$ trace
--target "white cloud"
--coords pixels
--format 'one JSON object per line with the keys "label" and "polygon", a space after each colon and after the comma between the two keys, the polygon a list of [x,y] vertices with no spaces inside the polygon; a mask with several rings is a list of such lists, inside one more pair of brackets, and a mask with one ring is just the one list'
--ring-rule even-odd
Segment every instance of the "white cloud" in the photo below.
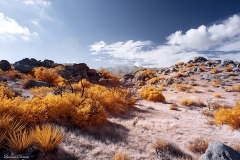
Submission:
{"label": "white cloud", "polygon": [[8,17],[5,17],[3,13],[0,13],[0,31],[1,39],[8,40],[6,39],[15,40],[17,36],[24,37],[23,39],[25,40],[28,39],[29,41],[31,35],[28,28],[27,27],[23,27],[18,24],[15,20]]}
{"label": "white cloud", "polygon": [[29,5],[38,5],[47,6],[51,5],[51,2],[50,1],[40,0],[24,0],[23,3]]}
{"label": "white cloud", "polygon": [[29,36],[30,34],[29,30],[28,29],[28,28],[20,26],[15,20],[7,17],[5,17],[3,13],[0,13],[0,34],[6,34],[4,33],[13,34],[21,34]]}
{"label": "white cloud", "polygon": [[202,25],[197,29],[192,29],[188,30],[185,34],[182,34],[182,31],[178,31],[172,34],[168,37],[167,38],[168,42],[166,42],[170,45],[180,45],[189,48],[201,50],[204,49],[209,49],[209,48],[224,42],[226,39],[235,37],[240,35],[240,17],[239,15],[235,15],[220,23],[222,24],[214,24],[213,26],[207,27],[203,25]]}
{"label": "white cloud", "polygon": [[39,26],[39,19],[33,19],[35,20],[30,20],[31,23],[37,26]]}
{"label": "white cloud", "polygon": [[[125,42],[119,42],[108,44],[103,41],[97,42],[89,46],[93,56],[99,56],[106,55],[105,59],[107,62],[117,64],[122,63],[126,63],[130,65],[141,65],[147,67],[166,67],[172,65],[177,62],[182,61],[186,62],[198,56],[209,57],[207,56],[214,57],[221,59],[232,59],[240,61],[240,53],[235,53],[240,50],[240,15],[234,15],[218,24],[207,27],[203,25],[200,26],[196,29],[189,29],[184,35],[181,31],[177,31],[166,38],[167,42],[163,45],[153,47],[152,42],[150,41],[137,41],[129,40]],[[225,53],[227,52],[235,52],[233,53]]]}

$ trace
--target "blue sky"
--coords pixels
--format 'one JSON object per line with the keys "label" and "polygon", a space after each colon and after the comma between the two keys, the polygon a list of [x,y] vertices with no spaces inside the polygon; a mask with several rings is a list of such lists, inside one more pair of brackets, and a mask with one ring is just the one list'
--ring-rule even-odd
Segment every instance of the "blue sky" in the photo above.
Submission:
{"label": "blue sky", "polygon": [[92,68],[106,67],[120,65],[133,65],[149,67],[166,67],[174,64],[180,61],[187,61],[196,56],[202,56],[214,59],[231,59],[240,61],[240,0],[198,0],[200,1],[186,0],[77,0],[0,0],[0,59],[5,59],[14,62],[24,58],[35,58],[38,60],[51,59],[58,63],[64,63],[68,62],[79,63],[85,63]]}

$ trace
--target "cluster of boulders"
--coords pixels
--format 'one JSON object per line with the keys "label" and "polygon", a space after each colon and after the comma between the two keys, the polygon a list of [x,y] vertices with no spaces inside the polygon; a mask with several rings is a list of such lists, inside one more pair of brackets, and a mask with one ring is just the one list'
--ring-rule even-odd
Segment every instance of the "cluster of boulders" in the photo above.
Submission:
{"label": "cluster of boulders", "polygon": [[[44,61],[34,59],[34,58],[28,59],[30,58],[26,58],[19,61],[18,61],[11,65],[7,60],[1,60],[0,63],[0,69],[4,71],[7,71],[13,69],[18,71],[22,73],[27,73],[31,72],[34,68],[39,67],[53,68],[58,66],[62,66],[62,69],[58,71],[58,74],[62,76],[63,78],[71,80],[77,82],[84,78],[88,80],[93,83],[96,83],[107,86],[110,85],[110,86],[115,85],[117,80],[115,79],[109,80],[111,79],[106,79],[103,75],[98,73],[95,69],[90,69],[85,63],[73,64],[66,64],[66,65],[55,63],[54,61],[45,59]],[[31,82],[32,83],[28,85],[30,86],[38,86],[43,84],[43,86],[49,85],[39,81]]]}
{"label": "cluster of boulders", "polygon": [[[134,72],[136,73],[132,74],[127,73],[122,76],[121,80],[120,80],[122,85],[130,87],[136,85],[142,86],[147,84],[147,80],[152,79],[150,78],[163,75],[174,75],[169,78],[166,78],[159,81],[154,81],[153,84],[156,83],[168,85],[170,85],[174,83],[181,83],[184,79],[185,77],[189,77],[192,75],[198,75],[203,79],[210,81],[213,79],[219,79],[223,80],[229,78],[229,74],[225,71],[217,74],[209,73],[209,71],[210,71],[215,67],[219,70],[231,64],[232,65],[231,72],[233,72],[231,76],[239,76],[240,67],[240,63],[236,61],[228,60],[224,61],[218,60],[209,60],[203,57],[195,57],[194,60],[190,60],[190,61],[181,65],[177,65],[177,64],[173,66],[164,68],[161,68],[157,70],[155,75],[147,75],[147,74],[143,72],[139,74],[139,72]],[[179,71],[189,64],[194,64],[185,71],[181,73],[179,73]],[[204,68],[200,67],[201,65],[205,66]]]}

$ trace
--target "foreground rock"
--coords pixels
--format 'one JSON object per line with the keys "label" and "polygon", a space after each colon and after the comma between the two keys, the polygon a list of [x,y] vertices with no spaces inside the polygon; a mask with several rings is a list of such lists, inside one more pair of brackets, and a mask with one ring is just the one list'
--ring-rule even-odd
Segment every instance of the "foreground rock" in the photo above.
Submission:
{"label": "foreground rock", "polygon": [[201,154],[200,160],[240,160],[240,153],[228,146],[222,143],[217,141],[214,141],[210,143],[208,148],[204,154],[202,156]]}

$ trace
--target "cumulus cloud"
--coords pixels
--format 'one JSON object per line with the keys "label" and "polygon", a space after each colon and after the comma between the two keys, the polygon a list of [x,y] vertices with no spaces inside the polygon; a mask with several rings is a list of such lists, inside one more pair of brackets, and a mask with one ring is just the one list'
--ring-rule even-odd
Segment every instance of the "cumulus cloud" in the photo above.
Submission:
{"label": "cumulus cloud", "polygon": [[203,25],[200,26],[196,29],[190,29],[184,33],[181,31],[177,31],[166,38],[166,43],[162,45],[154,46],[151,41],[137,41],[129,40],[125,42],[119,42],[108,44],[103,41],[96,42],[92,45],[89,46],[93,56],[100,56],[105,55],[105,61],[111,63],[118,64],[119,61],[124,62],[130,65],[142,66],[149,67],[166,67],[180,61],[184,61],[185,62],[197,56],[210,57],[222,59],[233,59],[240,61],[240,42],[240,15],[234,15],[220,23],[209,26],[208,27]]}
{"label": "cumulus cloud", "polygon": [[[0,13],[0,38],[5,41],[10,40],[16,40],[18,36],[19,37],[26,41],[29,41],[31,36],[32,36],[28,28],[27,27],[23,27],[18,24],[15,20],[5,16],[4,15],[3,13]],[[34,35],[38,34],[35,31]]]}
{"label": "cumulus cloud", "polygon": [[235,15],[225,20],[220,24],[215,24],[209,27],[202,25],[196,29],[192,29],[188,30],[185,34],[182,34],[182,31],[178,31],[172,34],[168,37],[167,38],[168,42],[166,42],[170,45],[180,45],[189,48],[201,50],[204,49],[208,49],[217,45],[219,45],[225,41],[227,39],[235,37],[240,35],[240,17],[239,15]]}

